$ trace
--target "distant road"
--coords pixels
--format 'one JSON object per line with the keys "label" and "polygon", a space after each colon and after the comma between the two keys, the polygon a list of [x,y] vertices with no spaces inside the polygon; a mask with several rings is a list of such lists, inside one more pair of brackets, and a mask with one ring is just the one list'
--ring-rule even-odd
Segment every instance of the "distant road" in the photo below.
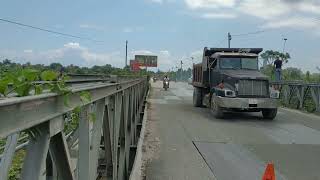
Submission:
{"label": "distant road", "polygon": [[236,113],[228,114],[224,120],[216,119],[210,114],[210,110],[205,108],[196,108],[192,106],[192,99],[193,87],[185,83],[172,83],[168,91],[162,90],[162,82],[158,81],[157,83],[152,83],[151,95],[149,100],[149,106],[147,126],[149,130],[146,136],[146,153],[150,161],[146,165],[146,180],[160,179],[173,180],[210,180],[214,179],[223,180],[260,180],[264,171],[267,162],[273,162],[276,168],[277,180],[285,179],[290,180],[320,180],[320,118],[316,116],[307,114],[292,110],[280,109],[278,115],[274,121],[264,121],[260,113]]}

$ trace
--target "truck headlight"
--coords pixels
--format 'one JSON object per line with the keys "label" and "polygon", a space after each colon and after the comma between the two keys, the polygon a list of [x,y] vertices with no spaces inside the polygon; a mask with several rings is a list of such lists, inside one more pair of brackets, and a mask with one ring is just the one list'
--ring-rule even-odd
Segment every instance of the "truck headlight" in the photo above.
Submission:
{"label": "truck headlight", "polygon": [[280,91],[276,90],[272,88],[270,88],[270,98],[279,99],[280,97]]}
{"label": "truck headlight", "polygon": [[230,90],[226,89],[224,89],[225,98],[226,97],[236,97],[236,95],[235,91]]}
{"label": "truck headlight", "polygon": [[214,89],[214,91],[216,95],[216,96],[225,97],[236,97],[236,95],[235,91],[228,89],[224,89],[216,88],[218,89]]}

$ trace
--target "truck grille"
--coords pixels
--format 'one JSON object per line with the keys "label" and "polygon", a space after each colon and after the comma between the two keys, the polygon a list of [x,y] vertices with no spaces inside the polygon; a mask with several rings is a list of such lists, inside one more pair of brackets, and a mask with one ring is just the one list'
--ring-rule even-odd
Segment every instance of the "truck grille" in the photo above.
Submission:
{"label": "truck grille", "polygon": [[265,97],[269,96],[269,92],[268,81],[264,80],[241,80],[239,81],[238,96],[250,96]]}

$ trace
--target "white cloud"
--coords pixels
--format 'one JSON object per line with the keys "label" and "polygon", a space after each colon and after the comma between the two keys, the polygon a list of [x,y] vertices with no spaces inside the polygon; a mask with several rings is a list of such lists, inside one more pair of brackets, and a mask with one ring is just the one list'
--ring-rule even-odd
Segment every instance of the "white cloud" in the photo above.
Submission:
{"label": "white cloud", "polygon": [[[69,65],[71,64],[81,66],[85,66],[90,67],[94,65],[101,65],[110,64],[116,67],[124,67],[124,59],[125,55],[119,51],[116,51],[104,53],[95,52],[88,48],[83,46],[77,42],[70,42],[63,45],[59,48],[51,49],[43,51],[31,50],[26,49],[22,51],[10,50],[0,50],[0,59],[7,58],[17,62],[22,63],[30,62],[33,64],[44,64],[48,65],[51,63],[56,62],[60,63],[64,65]],[[158,68],[149,68],[155,70],[159,69],[165,71],[166,71],[177,65],[179,58],[172,55],[169,50],[165,50],[154,51],[147,49],[130,50],[128,59],[134,58],[134,55],[154,55],[158,56]]]}
{"label": "white cloud", "polygon": [[319,63],[319,58],[315,57],[312,57],[308,59],[308,63],[306,63],[306,61],[292,60],[289,61],[288,64],[285,64],[286,67],[295,67],[302,70],[302,71],[307,72],[305,71],[310,71],[312,73],[317,73],[319,72],[316,67]]}
{"label": "white cloud", "polygon": [[304,2],[300,2],[297,6],[297,7],[300,11],[312,13],[316,14],[320,14],[320,4],[318,3],[303,1]]}
{"label": "white cloud", "polygon": [[170,52],[167,50],[163,50],[159,52],[161,53],[160,54],[164,56],[170,56]]}
{"label": "white cloud", "polygon": [[122,32],[126,33],[139,32],[143,31],[144,29],[145,28],[141,26],[138,26],[134,27],[127,27],[123,28]]}
{"label": "white cloud", "polygon": [[133,31],[133,29],[128,27],[127,27],[123,29],[123,32],[128,33],[134,32]]}
{"label": "white cloud", "polygon": [[82,28],[90,28],[91,26],[87,24],[80,24],[79,27]]}
{"label": "white cloud", "polygon": [[289,10],[291,9],[287,4],[280,0],[258,0],[260,1],[254,0],[242,0],[238,8],[241,12],[246,14],[265,19],[270,19],[284,15],[291,11]]}
{"label": "white cloud", "polygon": [[21,63],[30,62],[33,64],[49,64],[54,62],[58,62],[64,65],[74,64],[80,66],[88,66],[110,64],[117,67],[123,67],[124,63],[123,58],[118,51],[107,53],[100,53],[94,52],[87,48],[82,46],[78,43],[74,42],[69,43],[65,44],[60,48],[43,51],[27,51],[25,50],[21,52],[20,51],[6,50],[0,50],[1,58],[8,58]]}
{"label": "white cloud", "polygon": [[306,28],[308,29],[315,28],[319,29],[320,27],[320,26],[319,22],[315,21],[316,20],[312,18],[296,17],[292,17],[294,18],[289,18],[280,20],[276,20],[270,21],[263,25],[262,27],[265,28],[282,28],[286,27],[295,28]]}
{"label": "white cloud", "polygon": [[64,44],[64,47],[68,49],[68,48],[73,49],[81,49],[82,50],[87,48],[81,47],[79,43],[70,42],[66,44]]}
{"label": "white cloud", "polygon": [[[320,1],[318,0],[277,0],[279,2],[276,3],[280,3],[289,7],[291,12],[297,12],[297,11],[306,13],[307,14],[320,14],[319,10],[320,6]],[[271,2],[275,2],[276,0],[271,0],[273,1]],[[273,5],[272,3],[271,6]]]}
{"label": "white cloud", "polygon": [[52,26],[57,29],[61,29],[65,27],[64,26],[60,24],[55,24],[57,25]]}
{"label": "white cloud", "polygon": [[198,50],[194,51],[189,55],[194,58],[194,62],[200,61],[198,62],[202,61],[203,51],[204,50]]}
{"label": "white cloud", "polygon": [[163,3],[163,0],[150,0],[150,2],[161,4]]}
{"label": "white cloud", "polygon": [[172,69],[175,65],[177,61],[178,58],[171,55],[171,53],[167,50],[163,50],[159,51],[159,53],[156,53],[158,57],[158,68],[163,71],[168,71],[172,70]]}
{"label": "white cloud", "polygon": [[131,53],[131,55],[150,55],[154,53],[148,50],[132,50]]}
{"label": "white cloud", "polygon": [[146,0],[146,1],[157,4],[171,3],[173,3],[179,0]]}
{"label": "white cloud", "polygon": [[108,28],[103,26],[92,24],[80,24],[79,27],[83,29],[88,29],[100,31],[107,31],[108,29]]}
{"label": "white cloud", "polygon": [[184,0],[184,1],[188,8],[192,10],[192,14],[200,14],[200,17],[207,19],[229,18],[239,18],[243,15],[245,15],[257,18],[263,20],[261,26],[265,28],[279,28],[288,27],[298,29],[302,28],[307,29],[316,33],[319,29],[312,29],[312,27],[315,27],[315,22],[319,24],[318,16],[320,13],[320,1],[316,0],[247,0]]}
{"label": "white cloud", "polygon": [[207,19],[232,19],[237,17],[237,15],[232,13],[206,13],[204,14],[200,17]]}
{"label": "white cloud", "polygon": [[32,53],[34,51],[30,49],[27,49],[22,51],[25,53]]}
{"label": "white cloud", "polygon": [[283,15],[287,15],[290,13],[299,13],[316,14],[320,14],[320,1],[311,0],[307,1],[303,0],[184,0],[185,4],[191,9],[195,10],[196,9],[202,9],[200,10],[206,9],[215,8],[213,11],[204,13],[216,13],[216,8],[223,9],[235,10],[235,12],[239,12],[265,19],[269,19],[277,17]]}
{"label": "white cloud", "polygon": [[320,1],[311,0],[305,1],[307,0],[262,0],[256,1],[258,0],[241,0],[239,4],[240,4],[240,10],[242,10],[244,14],[245,13],[255,16],[267,19],[275,18],[279,16],[289,16],[293,14],[295,15],[299,15],[302,17],[313,16],[317,14],[320,14],[319,7],[320,9]]}
{"label": "white cloud", "polygon": [[186,5],[190,8],[192,9],[209,8],[229,7],[233,7],[235,5],[236,1],[234,0],[185,0]]}

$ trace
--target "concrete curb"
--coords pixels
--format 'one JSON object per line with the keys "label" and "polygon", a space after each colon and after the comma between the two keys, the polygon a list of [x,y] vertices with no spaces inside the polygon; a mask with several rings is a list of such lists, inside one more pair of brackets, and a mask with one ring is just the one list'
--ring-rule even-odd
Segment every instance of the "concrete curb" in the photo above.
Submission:
{"label": "concrete curb", "polygon": [[290,112],[299,114],[311,117],[312,118],[316,118],[320,119],[320,116],[318,114],[312,113],[311,113],[304,111],[296,109],[292,109],[285,107],[278,107],[281,109],[285,111],[289,111]]}
{"label": "concrete curb", "polygon": [[[142,163],[142,147],[144,143],[145,129],[147,118],[147,111],[148,105],[147,102],[144,110],[144,114],[142,122],[142,126],[141,128],[140,135],[137,146],[136,154],[132,170],[130,175],[129,180],[142,180],[142,169],[141,171]],[[146,101],[148,98],[149,94],[151,90],[151,88],[150,88],[148,93],[146,96]]]}

